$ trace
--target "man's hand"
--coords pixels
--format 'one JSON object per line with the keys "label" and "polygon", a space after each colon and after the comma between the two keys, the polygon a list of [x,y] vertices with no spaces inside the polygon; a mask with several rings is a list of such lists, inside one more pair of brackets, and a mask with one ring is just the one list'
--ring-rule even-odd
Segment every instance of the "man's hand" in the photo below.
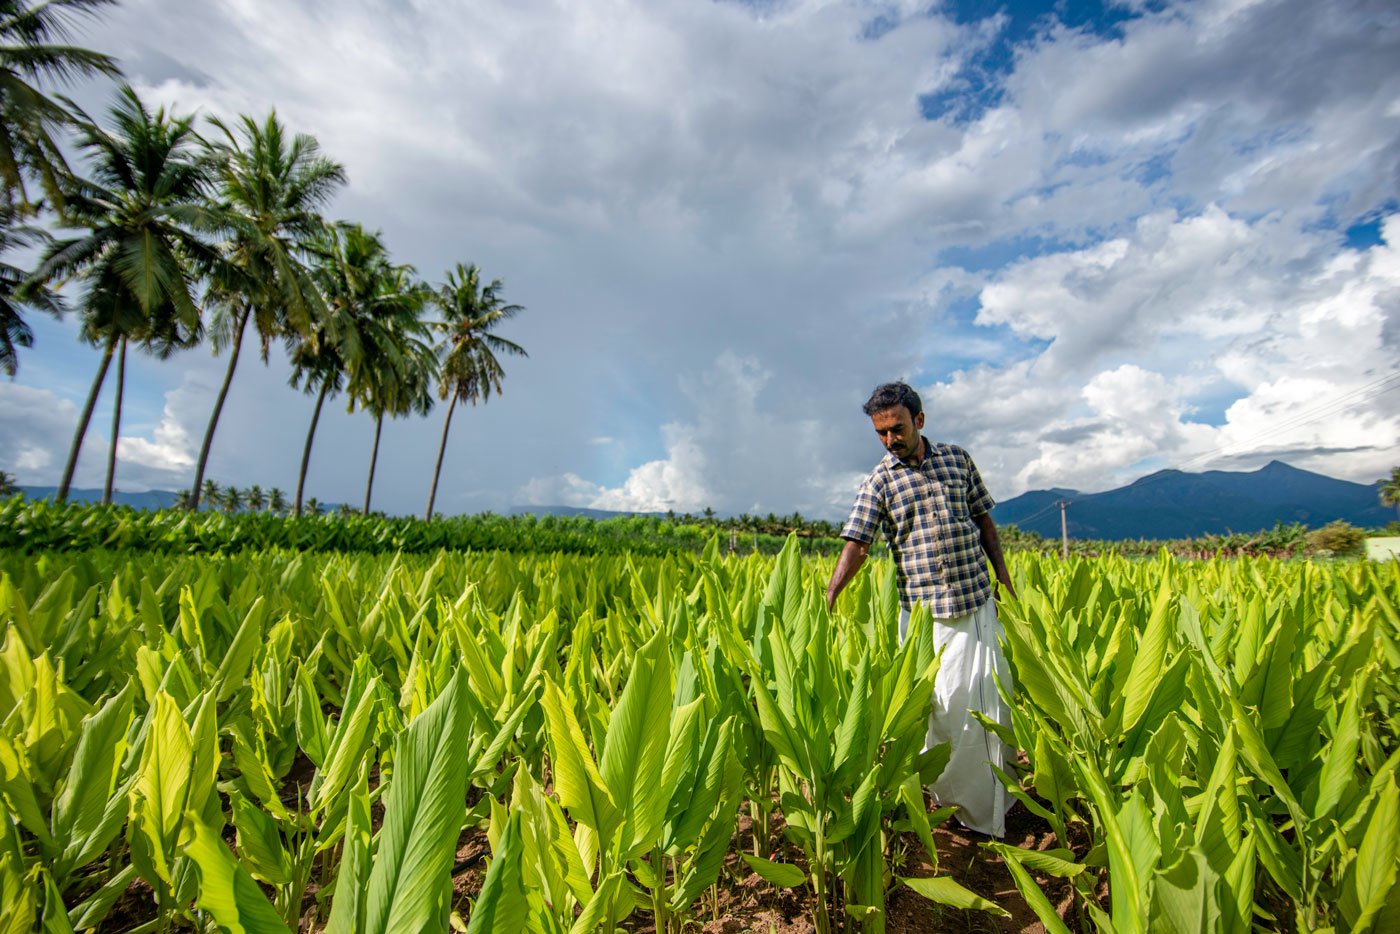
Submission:
{"label": "man's hand", "polygon": [[837,597],[858,571],[868,556],[870,544],[848,539],[841,552],[827,589],[827,601],[829,611],[833,608]]}

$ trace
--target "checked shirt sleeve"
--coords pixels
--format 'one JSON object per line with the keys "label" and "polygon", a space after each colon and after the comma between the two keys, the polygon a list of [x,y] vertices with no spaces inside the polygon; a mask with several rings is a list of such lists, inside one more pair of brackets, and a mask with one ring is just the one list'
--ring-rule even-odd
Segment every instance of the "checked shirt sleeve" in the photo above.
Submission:
{"label": "checked shirt sleeve", "polygon": [[990,512],[996,503],[988,491],[972,458],[967,454],[968,469],[968,484],[967,499],[970,516],[976,516]]}
{"label": "checked shirt sleeve", "polygon": [[873,542],[881,523],[882,513],[881,497],[876,487],[875,479],[873,474],[863,482],[858,492],[852,511],[841,531],[840,537],[868,544]]}

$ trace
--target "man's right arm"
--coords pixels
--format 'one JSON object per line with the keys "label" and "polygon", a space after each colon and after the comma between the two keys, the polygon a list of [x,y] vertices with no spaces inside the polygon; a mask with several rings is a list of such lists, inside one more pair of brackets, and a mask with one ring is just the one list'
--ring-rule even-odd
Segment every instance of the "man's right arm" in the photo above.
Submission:
{"label": "man's right arm", "polygon": [[859,570],[868,556],[870,544],[848,538],[838,558],[837,564],[827,588],[827,601],[829,609],[833,608],[837,597]]}

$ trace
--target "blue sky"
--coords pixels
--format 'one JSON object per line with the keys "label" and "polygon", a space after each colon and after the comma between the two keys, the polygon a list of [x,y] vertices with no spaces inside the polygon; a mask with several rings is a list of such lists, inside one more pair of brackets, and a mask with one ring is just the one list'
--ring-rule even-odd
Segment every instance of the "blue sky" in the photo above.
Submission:
{"label": "blue sky", "polygon": [[[236,4],[125,0],[80,38],[117,56],[145,100],[207,115],[278,114],[344,163],[350,180],[328,213],[381,230],[395,257],[435,282],[457,261],[476,262],[527,310],[503,332],[531,353],[509,363],[504,395],[455,416],[438,506],[451,512],[558,503],[605,508],[844,515],[854,486],[881,453],[859,406],[877,381],[907,377],[926,398],[929,436],[967,446],[1000,500],[1036,488],[1106,489],[1165,466],[1255,468],[1281,452],[1296,466],[1369,483],[1400,460],[1400,293],[1400,17],[1391,4],[1249,0],[1155,3],[694,2],[402,4],[369,0],[244,0]],[[171,489],[187,482],[225,361],[203,348],[162,363],[133,355],[119,453],[118,486]],[[33,485],[55,482],[98,357],[76,340],[76,322],[30,318],[37,337],[15,380],[0,384],[0,467]],[[266,368],[245,352],[212,453],[210,474],[221,482],[292,489],[313,401],[286,387],[287,366],[276,352]],[[386,426],[374,504],[394,513],[422,510],[441,428],[442,410]],[[316,441],[307,488],[322,500],[360,502],[373,425],[328,403]],[[110,423],[109,387],[83,450],[78,482],[99,485]],[[93,113],[111,101],[112,87],[94,82],[70,90]]]}

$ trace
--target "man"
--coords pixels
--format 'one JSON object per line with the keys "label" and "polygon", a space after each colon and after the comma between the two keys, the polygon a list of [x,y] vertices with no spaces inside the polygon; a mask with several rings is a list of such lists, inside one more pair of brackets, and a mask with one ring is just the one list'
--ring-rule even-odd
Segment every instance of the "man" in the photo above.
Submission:
{"label": "man", "polygon": [[[994,675],[1010,687],[1010,674],[998,641],[1001,631],[993,598],[998,584],[1015,596],[990,511],[995,504],[968,453],[955,445],[931,442],[920,433],[926,421],[919,395],[908,385],[900,382],[879,385],[863,408],[888,453],[865,480],[840,536],[846,540],[827,590],[829,608],[864,563],[877,530],[883,532],[894,556],[901,605],[900,636],[903,640],[913,604],[925,603],[934,618],[934,646],[943,649],[925,747],[951,742],[952,758],[931,789],[938,804],[958,806],[957,818],[969,829],[998,838],[1005,836],[1005,813],[1012,800],[989,765],[1004,769],[1013,751],[971,715],[974,710],[1009,727],[1009,714],[997,691]],[[997,577],[994,584],[988,575],[988,559]]]}

